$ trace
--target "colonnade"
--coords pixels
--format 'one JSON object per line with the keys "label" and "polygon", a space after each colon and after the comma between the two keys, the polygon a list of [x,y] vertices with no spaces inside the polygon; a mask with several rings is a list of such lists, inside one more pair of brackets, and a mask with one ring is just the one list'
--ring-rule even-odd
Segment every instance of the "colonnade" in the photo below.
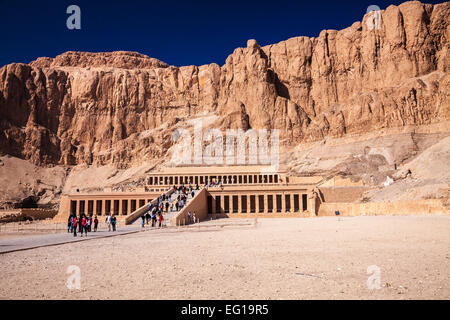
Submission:
{"label": "colonnade", "polygon": [[218,192],[208,195],[208,212],[211,214],[230,214],[234,213],[238,214],[245,213],[291,213],[307,211],[308,209],[308,199],[306,193],[280,192],[266,193],[268,192],[260,193],[249,192],[245,193],[221,193]]}
{"label": "colonnade", "polygon": [[220,182],[225,185],[248,184],[276,184],[280,183],[280,178],[278,174],[230,174],[226,175],[152,175],[147,178],[147,185],[156,186],[169,186],[185,184],[201,185],[213,182]]}
{"label": "colonnade", "polygon": [[110,214],[121,216],[127,215],[131,213],[137,209],[150,202],[152,199],[140,197],[132,198],[106,198],[102,199],[94,198],[90,199],[87,197],[83,199],[70,199],[70,213],[73,214],[74,213],[78,215],[82,214],[91,215],[96,215],[100,216]]}

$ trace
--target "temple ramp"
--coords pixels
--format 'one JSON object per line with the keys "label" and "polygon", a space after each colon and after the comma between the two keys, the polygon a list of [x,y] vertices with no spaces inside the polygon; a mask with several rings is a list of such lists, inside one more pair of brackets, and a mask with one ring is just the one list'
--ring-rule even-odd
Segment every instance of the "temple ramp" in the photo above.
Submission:
{"label": "temple ramp", "polygon": [[189,224],[188,219],[188,212],[195,213],[197,218],[199,222],[206,219],[208,213],[207,196],[207,189],[203,187],[203,189],[195,191],[194,197],[189,200],[185,206],[170,219],[166,219],[171,226],[176,226],[185,225]]}
{"label": "temple ramp", "polygon": [[[126,217],[125,221],[125,225],[129,225],[133,223],[140,217],[147,212],[149,208],[149,204],[151,203],[155,206],[159,198],[156,198],[142,206],[134,211],[128,216]],[[170,190],[163,193],[160,195],[164,195],[171,196],[175,190],[171,189]]]}

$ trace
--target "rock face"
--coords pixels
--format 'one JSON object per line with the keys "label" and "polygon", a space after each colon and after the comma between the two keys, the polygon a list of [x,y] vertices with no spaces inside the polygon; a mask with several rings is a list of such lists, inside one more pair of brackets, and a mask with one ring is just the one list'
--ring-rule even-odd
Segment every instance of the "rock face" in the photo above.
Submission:
{"label": "rock face", "polygon": [[255,40],[249,40],[246,48],[237,48],[222,67],[216,65],[175,67],[138,53],[130,52],[95,53],[67,52],[54,58],[40,58],[28,64],[14,63],[0,68],[0,154],[7,154],[27,160],[37,165],[74,165],[78,164],[109,165],[119,168],[129,167],[165,157],[172,143],[170,137],[173,129],[196,115],[212,114],[218,116],[213,126],[224,128],[254,128],[279,129],[281,142],[289,146],[325,138],[365,133],[387,128],[443,122],[450,119],[449,78],[450,2],[431,5],[413,1],[382,10],[380,28],[370,30],[366,22],[370,14],[343,31],[323,30],[317,38],[298,37],[261,48]]}

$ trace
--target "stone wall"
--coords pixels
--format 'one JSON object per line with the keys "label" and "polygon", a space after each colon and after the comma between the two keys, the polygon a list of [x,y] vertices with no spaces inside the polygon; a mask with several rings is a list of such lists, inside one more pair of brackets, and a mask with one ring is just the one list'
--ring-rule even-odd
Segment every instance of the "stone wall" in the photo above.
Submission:
{"label": "stone wall", "polygon": [[188,218],[188,212],[195,213],[196,217],[199,221],[204,221],[208,216],[207,195],[207,191],[204,187],[198,194],[194,196],[194,198],[190,200],[186,207],[183,208],[175,217],[171,219],[171,224],[174,226],[180,225],[187,224]]}
{"label": "stone wall", "polygon": [[306,218],[315,216],[310,212],[308,211],[302,211],[304,212],[292,213],[249,213],[245,214],[241,213],[217,214],[210,214],[208,215],[208,219],[215,220],[215,219],[226,218],[238,218],[243,219],[256,218]]}
{"label": "stone wall", "polygon": [[46,209],[36,208],[20,208],[22,209],[11,210],[0,212],[0,222],[4,223],[7,222],[12,222],[23,221],[27,219],[32,218],[32,220],[43,220],[49,218],[53,218],[57,214],[57,210]]}
{"label": "stone wall", "polygon": [[354,187],[320,187],[319,189],[321,194],[321,198],[325,203],[330,202],[336,203],[336,202],[340,203],[355,202],[359,200],[362,196],[364,192],[370,189],[370,187],[362,187],[356,186]]}
{"label": "stone wall", "polygon": [[359,203],[321,203],[318,214],[320,216],[334,216],[336,210],[339,211],[341,216],[357,216],[366,215],[370,216],[379,215],[411,215],[434,214],[450,214],[450,210],[445,208],[441,200],[439,199],[433,199],[429,200],[410,200],[391,202],[381,202]]}

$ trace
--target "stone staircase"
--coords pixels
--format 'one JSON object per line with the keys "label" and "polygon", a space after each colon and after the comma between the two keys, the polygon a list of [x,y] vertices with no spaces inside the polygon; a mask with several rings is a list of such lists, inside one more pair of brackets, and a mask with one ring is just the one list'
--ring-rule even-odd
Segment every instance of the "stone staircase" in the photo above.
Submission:
{"label": "stone staircase", "polygon": [[[139,218],[147,213],[149,204],[148,203],[131,213],[127,220],[126,224],[141,224],[141,220]],[[188,193],[184,206],[177,211],[175,207],[173,211],[170,211],[170,205],[167,213],[163,211],[163,215],[166,226],[171,226],[171,221],[182,209],[186,207],[193,198],[191,194],[192,193]],[[163,194],[169,195],[169,204],[174,203],[180,193],[177,191],[173,192],[172,190]],[[197,193],[202,190],[194,190],[194,198]],[[151,203],[156,204],[157,199],[154,199]]]}

